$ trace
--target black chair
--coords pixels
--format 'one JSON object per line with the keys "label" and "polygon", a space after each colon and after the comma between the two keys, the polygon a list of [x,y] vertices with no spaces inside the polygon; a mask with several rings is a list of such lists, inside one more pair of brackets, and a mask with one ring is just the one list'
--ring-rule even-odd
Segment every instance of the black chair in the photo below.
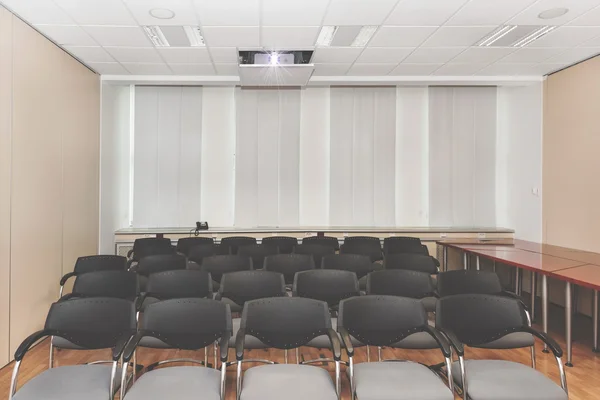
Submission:
{"label": "black chair", "polygon": [[344,238],[344,244],[357,243],[377,243],[381,248],[381,242],[379,238],[378,237],[368,236],[348,236]]}
{"label": "black chair", "polygon": [[389,241],[386,246],[384,243],[384,256],[391,254],[413,253],[414,254],[430,255],[429,251],[427,246],[423,244],[410,241]]}
{"label": "black chair", "polygon": [[199,244],[201,245],[196,245],[189,250],[188,257],[188,261],[194,262],[198,265],[202,264],[204,258],[216,255],[220,255],[219,249],[220,245],[210,244]]}
{"label": "black chair", "polygon": [[417,299],[421,301],[427,312],[435,312],[437,300],[434,286],[431,277],[426,273],[409,270],[396,269],[398,270],[388,270],[374,271],[367,275],[366,292],[367,295],[377,295],[396,296]]}
{"label": "black chair", "polygon": [[147,306],[156,302],[163,300],[178,298],[212,298],[213,294],[211,274],[205,271],[192,269],[180,270],[167,271],[151,274],[148,279],[145,292],[138,297],[136,303],[136,310],[139,312],[144,312]]}
{"label": "black chair", "polygon": [[295,246],[298,245],[298,239],[294,237],[282,236],[272,236],[268,237],[264,237],[261,242],[266,245],[273,246],[277,246],[279,253],[283,254],[287,254],[292,253]]}
{"label": "black chair", "polygon": [[210,245],[214,244],[214,239],[209,237],[187,237],[185,238],[180,238],[177,243],[176,250],[180,253],[189,256],[190,250],[196,246],[203,245]]}
{"label": "black chair", "polygon": [[232,272],[252,270],[253,269],[251,257],[245,257],[237,255],[217,255],[204,258],[202,263],[199,269],[210,273],[213,281],[213,288],[218,289],[223,275]]}
{"label": "black chair", "polygon": [[150,237],[152,238],[141,238],[134,241],[133,247],[127,254],[127,258],[130,258],[129,263],[141,260],[143,258],[148,256],[157,255],[173,254],[176,252],[176,248],[171,244],[171,240],[167,238]]}
{"label": "black chair", "polygon": [[268,271],[278,272],[284,275],[286,285],[292,285],[294,281],[294,275],[298,272],[315,269],[313,257],[309,255],[297,254],[278,254],[280,255],[266,256],[264,262],[264,269]]}
{"label": "black chair", "polygon": [[[279,297],[246,302],[242,315],[241,326],[236,338],[237,382],[237,399],[249,400],[282,399],[287,398],[321,400],[339,400],[340,388],[340,366],[341,350],[338,336],[332,328],[327,303],[304,298]],[[296,364],[287,364],[287,350],[294,349],[307,344],[311,339],[326,334],[330,340],[330,348],[334,353],[336,377],[334,385],[327,370],[315,366]],[[286,350],[286,364],[277,364],[263,365],[247,369],[242,379],[242,364],[247,336],[253,336],[272,348]]]}
{"label": "black chair", "polygon": [[[79,298],[55,303],[51,306],[43,329],[32,334],[21,343],[14,355],[15,362],[8,400],[71,399],[104,400],[113,398],[119,386],[118,367],[125,346],[135,333],[136,327],[134,304],[127,300],[112,298]],[[60,337],[73,343],[85,350],[112,349],[112,359],[109,365],[97,364],[75,365],[51,368],[31,379],[16,392],[18,373],[26,353],[39,341],[48,336]]]}
{"label": "black chair", "polygon": [[398,269],[409,270],[427,273],[431,275],[435,275],[439,273],[439,262],[433,257],[427,255],[412,253],[396,253],[394,254],[388,254],[384,259],[383,265],[385,269]]}
{"label": "black chair", "polygon": [[309,236],[302,239],[302,244],[317,244],[332,247],[337,252],[340,248],[339,241],[337,237],[323,236]]}
{"label": "black chair", "polygon": [[340,254],[355,254],[367,256],[373,262],[379,261],[383,259],[383,255],[379,241],[365,240],[366,241],[354,240],[353,241],[345,242],[340,248]]}
{"label": "black chair", "polygon": [[[513,298],[490,295],[471,294],[443,297],[438,302],[436,314],[436,326],[447,335],[460,360],[453,363],[451,370],[455,384],[461,387],[465,399],[479,400],[494,399],[525,399],[568,400],[567,384],[562,362],[562,350],[558,344],[548,336],[531,328],[526,312],[521,302]],[[521,363],[501,360],[464,360],[464,345],[479,348],[489,348],[490,344],[517,333],[524,333],[538,338],[550,348],[557,360],[560,376],[561,388],[540,372]]]}
{"label": "black chair", "polygon": [[127,268],[127,261],[126,257],[114,255],[95,255],[89,256],[79,257],[76,262],[73,271],[66,274],[60,279],[60,290],[59,297],[63,296],[64,286],[70,277],[76,277],[82,274],[92,272],[110,270],[125,271]]}
{"label": "black chair", "polygon": [[352,400],[358,395],[358,399],[393,399],[454,400],[453,393],[434,372],[424,365],[413,362],[368,362],[354,365],[354,348],[352,337],[367,345],[380,347],[394,346],[397,342],[419,333],[427,334],[433,339],[444,356],[448,369],[451,365],[451,350],[446,338],[438,331],[429,325],[425,310],[418,300],[392,296],[363,296],[343,300],[340,304],[338,320],[338,329],[349,357],[348,373],[350,381]]}
{"label": "black chair", "polygon": [[[172,398],[194,398],[199,397],[209,399],[224,399],[229,337],[231,333],[231,317],[229,308],[226,304],[210,299],[185,298],[162,301],[148,306],[138,332],[124,352],[124,361],[128,362],[132,357],[137,347],[145,347],[142,340],[147,339],[160,340],[168,349],[197,350],[204,348],[219,340],[220,350],[221,370],[197,366],[174,366],[152,370],[145,373],[126,392],[126,368],[122,372],[122,382],[121,398],[127,400],[160,400]],[[162,365],[173,362],[192,362],[198,364],[204,363],[193,359],[176,359],[162,361],[156,364]]]}
{"label": "black chair", "polygon": [[138,274],[139,278],[140,291],[146,291],[146,284],[149,276],[155,273],[173,270],[181,270],[187,268],[187,261],[185,256],[178,254],[170,254],[166,255],[155,255],[144,257],[135,265],[130,269]]}
{"label": "black chair", "polygon": [[330,246],[319,244],[303,244],[298,245],[294,247],[293,253],[298,254],[307,254],[313,256],[316,267],[320,269],[322,257],[326,255],[331,255],[335,254],[335,249]]}
{"label": "black chair", "polygon": [[388,246],[395,243],[398,244],[400,243],[407,246],[412,247],[416,247],[422,244],[420,238],[416,237],[400,236],[392,236],[384,238],[383,247],[384,253],[387,253]]}
{"label": "black chair", "polygon": [[353,254],[338,254],[334,255],[329,255],[322,258],[321,268],[326,269],[342,270],[354,272],[359,280],[374,270],[381,269],[382,266],[371,262],[368,256]]}
{"label": "black chair", "polygon": [[239,256],[250,257],[253,263],[253,269],[262,269],[263,267],[265,257],[272,255],[280,254],[279,253],[278,247],[274,245],[260,244],[256,244],[252,245],[248,245],[240,246],[237,253]]}
{"label": "black chair", "polygon": [[221,239],[220,243],[223,251],[227,251],[228,252],[223,254],[233,254],[233,255],[237,254],[237,249],[241,246],[256,244],[258,240],[254,237],[240,236],[232,236],[230,237],[226,237]]}

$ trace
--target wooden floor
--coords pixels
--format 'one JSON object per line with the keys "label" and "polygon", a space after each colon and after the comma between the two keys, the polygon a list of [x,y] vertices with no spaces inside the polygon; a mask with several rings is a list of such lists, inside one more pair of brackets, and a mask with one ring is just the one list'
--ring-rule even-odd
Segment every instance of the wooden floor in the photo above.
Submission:
{"label": "wooden floor", "polygon": [[[569,391],[571,400],[594,400],[599,398],[600,388],[600,356],[592,352],[588,344],[574,343],[574,368],[567,368]],[[48,352],[48,345],[47,341],[34,348],[24,359],[19,376],[19,383],[23,384],[47,368]],[[529,365],[530,357],[528,349],[504,351],[469,349],[466,358],[508,359]],[[399,350],[383,349],[383,358],[402,358],[429,364],[435,364],[443,361],[440,351]],[[102,359],[108,359],[109,351],[74,351],[62,350],[57,352],[56,365],[68,365]],[[203,359],[203,351],[197,352],[141,349],[138,354],[138,363],[146,365],[158,360],[168,358],[191,357]],[[546,354],[541,351],[542,347],[538,342],[537,351],[537,369],[551,378],[558,383],[558,372],[554,358],[551,354]],[[7,399],[9,388],[12,364],[0,370],[0,400]],[[284,361],[283,351],[269,350],[257,350],[247,354],[254,358],[268,358],[280,362]],[[227,378],[227,400],[235,400],[235,367],[231,366]],[[302,348],[300,352],[304,360],[318,358],[328,352],[309,348]],[[356,362],[366,362],[366,349],[357,349]],[[342,383],[344,399],[349,399],[348,380],[343,376]],[[294,351],[289,351],[289,363],[295,362]],[[375,360],[377,356],[376,349],[371,349],[371,359]],[[329,369],[333,377],[333,365],[322,366]],[[211,352],[209,360],[213,360]],[[232,349],[230,355],[233,360]]]}

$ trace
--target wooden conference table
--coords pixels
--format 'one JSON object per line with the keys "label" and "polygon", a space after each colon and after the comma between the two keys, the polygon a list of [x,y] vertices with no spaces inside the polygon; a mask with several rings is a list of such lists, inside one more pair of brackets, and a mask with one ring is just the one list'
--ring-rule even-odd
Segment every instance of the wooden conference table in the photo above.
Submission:
{"label": "wooden conference table", "polygon": [[[526,270],[530,271],[534,277],[539,273],[542,277],[542,307],[543,331],[547,333],[548,325],[548,287],[547,278],[550,277],[565,282],[565,332],[567,348],[567,366],[572,366],[572,284],[583,286],[593,290],[593,350],[598,352],[598,290],[600,290],[600,254],[573,249],[550,245],[519,240],[515,240],[513,245],[495,244],[484,242],[459,243],[447,241],[438,241],[437,244],[443,248],[443,270],[447,270],[448,262],[448,248],[456,249],[463,252],[463,265],[465,269],[469,268],[469,254],[475,256],[476,268],[478,270],[481,257],[497,262],[515,267],[515,285],[518,295],[521,295],[522,271]],[[536,278],[531,280],[531,309],[532,319],[535,315]]]}

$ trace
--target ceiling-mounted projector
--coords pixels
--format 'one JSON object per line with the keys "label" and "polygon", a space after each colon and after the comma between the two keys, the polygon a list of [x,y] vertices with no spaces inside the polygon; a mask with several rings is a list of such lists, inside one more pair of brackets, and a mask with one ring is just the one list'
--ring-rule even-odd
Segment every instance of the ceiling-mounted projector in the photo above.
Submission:
{"label": "ceiling-mounted projector", "polygon": [[243,86],[305,86],[313,73],[314,65],[310,63],[313,52],[312,50],[241,50],[239,53],[239,69],[241,84]]}
{"label": "ceiling-mounted projector", "polygon": [[309,64],[313,53],[313,51],[301,50],[290,50],[254,51],[256,50],[247,51],[239,51],[239,57],[240,65],[305,65]]}

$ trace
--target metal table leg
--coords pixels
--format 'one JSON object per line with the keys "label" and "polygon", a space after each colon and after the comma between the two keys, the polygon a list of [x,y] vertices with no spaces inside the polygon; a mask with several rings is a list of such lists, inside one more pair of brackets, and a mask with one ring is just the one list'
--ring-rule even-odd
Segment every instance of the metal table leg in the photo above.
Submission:
{"label": "metal table leg", "polygon": [[477,254],[476,259],[476,270],[480,270],[480,258]]}
{"label": "metal table leg", "polygon": [[593,296],[593,308],[592,306],[593,312],[592,310],[593,316],[593,351],[596,352],[600,352],[598,348],[598,291],[594,289]]}
{"label": "metal table leg", "polygon": [[[547,277],[544,273],[542,276],[542,322],[543,332],[546,333],[548,332],[548,290]],[[543,352],[549,353],[548,346],[544,344]]]}
{"label": "metal table leg", "polygon": [[536,273],[532,271],[531,274],[531,302],[530,313],[532,321],[536,320],[535,319],[535,305],[536,299],[537,279],[537,275]]}
{"label": "metal table leg", "polygon": [[521,271],[520,269],[515,267],[515,289],[514,293],[518,295],[519,296],[521,295],[520,291],[521,283]]}
{"label": "metal table leg", "polygon": [[442,270],[444,271],[448,271],[448,247],[445,245],[443,245],[443,266]]}
{"label": "metal table leg", "polygon": [[567,353],[567,361],[565,365],[568,367],[573,367],[572,360],[572,285],[570,282],[566,282],[565,291],[565,330]]}
{"label": "metal table leg", "polygon": [[466,271],[468,268],[468,256],[466,251],[464,251],[463,254],[463,267]]}

